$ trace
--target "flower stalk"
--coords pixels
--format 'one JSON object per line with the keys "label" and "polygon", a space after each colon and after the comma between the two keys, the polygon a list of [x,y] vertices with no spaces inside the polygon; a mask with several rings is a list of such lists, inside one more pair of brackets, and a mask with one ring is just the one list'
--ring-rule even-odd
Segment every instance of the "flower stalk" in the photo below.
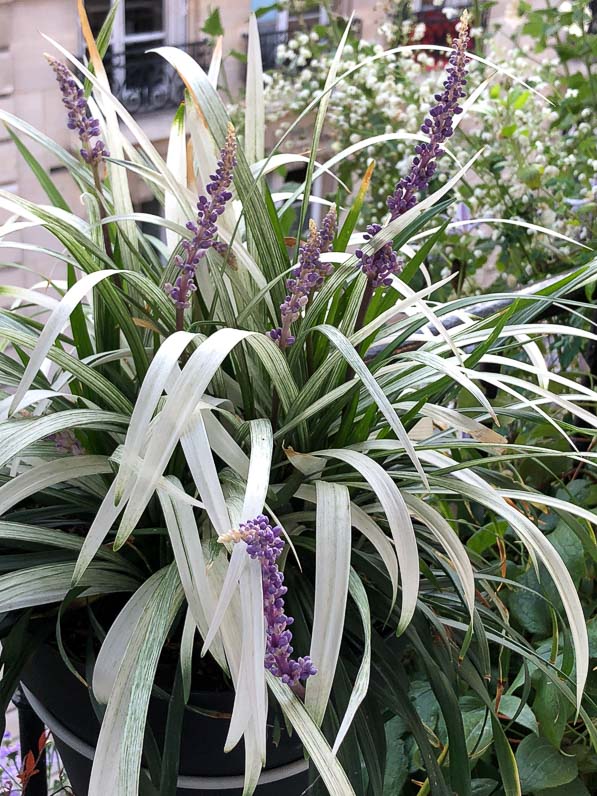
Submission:
{"label": "flower stalk", "polygon": [[[99,200],[99,211],[102,222],[106,218],[102,185],[102,172],[105,166],[104,161],[110,154],[104,143],[100,137],[101,133],[99,120],[92,116],[83,89],[78,86],[72,73],[67,66],[51,55],[45,54],[46,59],[54,72],[62,95],[62,101],[68,112],[68,118],[67,125],[68,129],[77,131],[81,145],[80,154],[84,161],[90,166]],[[108,229],[106,225],[102,223],[102,230],[105,251],[109,258],[113,260],[113,251]]]}
{"label": "flower stalk", "polygon": [[286,282],[288,293],[285,300],[280,306],[282,325],[268,333],[283,351],[295,342],[295,338],[291,333],[291,326],[300,316],[314,291],[320,289],[324,281],[333,271],[332,263],[323,263],[320,256],[330,250],[335,234],[337,222],[336,206],[332,207],[326,215],[319,231],[312,218],[309,223],[309,236],[304,246],[300,248],[298,264],[292,271]]}
{"label": "flower stalk", "polygon": [[[444,83],[444,91],[435,95],[436,105],[432,107],[420,130],[430,139],[418,144],[408,173],[398,181],[393,192],[387,199],[387,205],[391,222],[415,206],[420,193],[427,189],[437,167],[437,161],[443,153],[442,145],[453,135],[454,129],[453,125],[454,117],[462,112],[461,99],[466,96],[464,89],[469,59],[466,53],[469,43],[469,15],[466,9],[460,18],[459,35],[454,43],[447,70],[447,77]],[[392,277],[402,271],[403,261],[393,249],[392,243],[388,242],[371,255],[357,249],[355,253],[361,264],[361,268],[368,281],[358,315],[355,331],[361,328],[374,291],[378,286],[391,286]],[[364,237],[369,241],[383,228],[378,224],[370,224]]]}
{"label": "flower stalk", "polygon": [[236,138],[233,126],[229,124],[225,144],[221,150],[215,173],[210,176],[211,182],[206,185],[206,195],[200,195],[197,204],[197,217],[195,222],[190,221],[185,225],[193,234],[193,239],[182,241],[182,254],[177,254],[174,262],[180,273],[174,284],[167,283],[164,288],[176,306],[176,330],[181,331],[184,327],[184,312],[190,305],[191,296],[196,290],[196,271],[200,262],[206,255],[210,248],[223,255],[227,250],[227,245],[217,239],[218,232],[217,225],[218,218],[225,210],[227,202],[232,198],[231,186],[233,178],[233,172],[236,165]]}

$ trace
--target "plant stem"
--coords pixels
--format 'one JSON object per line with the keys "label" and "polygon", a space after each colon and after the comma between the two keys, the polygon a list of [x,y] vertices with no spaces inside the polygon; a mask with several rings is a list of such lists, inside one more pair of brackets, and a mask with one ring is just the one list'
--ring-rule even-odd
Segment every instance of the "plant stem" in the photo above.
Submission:
{"label": "plant stem", "polygon": [[299,682],[290,686],[290,687],[294,694],[302,701],[304,701],[306,691],[305,690],[305,686]]}
{"label": "plant stem", "polygon": [[358,331],[362,328],[369,305],[373,296],[374,288],[371,280],[368,279],[363,295],[357,316],[355,324],[354,332]]}
{"label": "plant stem", "polygon": [[[426,779],[417,793],[416,796],[427,796],[430,792],[430,783],[429,779]],[[438,764],[442,765],[446,758],[448,753],[448,743],[442,749],[437,759]]]}
{"label": "plant stem", "polygon": [[[374,291],[372,280],[368,279],[362,298],[355,323],[354,332],[360,330],[363,326],[367,311],[369,307]],[[342,440],[341,445],[345,445],[346,435],[344,429],[346,423],[354,421],[354,416],[356,409],[356,402],[358,399],[358,390],[354,395],[352,400],[347,403],[343,409],[341,418],[338,438]],[[344,383],[351,381],[354,376],[354,372],[353,368],[349,366],[345,375]]]}
{"label": "plant stem", "polygon": [[[355,323],[354,332],[359,331],[363,326],[367,311],[373,295],[374,289],[371,279],[368,279],[362,298]],[[351,380],[354,375],[354,371],[350,366],[346,372],[345,383]]]}
{"label": "plant stem", "polygon": [[[107,216],[106,215],[103,203],[103,191],[98,164],[94,162],[92,168],[93,177],[96,190],[100,198],[99,205],[99,211],[101,220],[104,221]],[[106,225],[102,223],[102,232],[106,253],[111,260],[113,260],[113,251],[109,235],[109,231]]]}
{"label": "plant stem", "polygon": [[[280,350],[284,353],[287,347],[290,334],[291,321],[290,316],[286,316],[283,321],[280,337],[278,343]],[[271,422],[274,433],[277,427],[277,423],[279,408],[279,396],[276,390],[274,389],[272,399]]]}

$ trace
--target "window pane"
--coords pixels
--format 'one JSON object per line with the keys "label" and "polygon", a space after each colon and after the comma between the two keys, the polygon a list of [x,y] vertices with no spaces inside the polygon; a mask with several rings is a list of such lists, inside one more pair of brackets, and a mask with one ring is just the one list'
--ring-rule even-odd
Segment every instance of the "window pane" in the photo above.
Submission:
{"label": "window pane", "polygon": [[125,31],[126,35],[149,33],[156,31],[162,31],[164,28],[163,13],[163,0],[154,0],[149,2],[146,0],[128,0],[125,4]]}
{"label": "window pane", "polygon": [[110,8],[110,0],[89,0],[85,5],[88,17],[93,34],[97,36],[105,19],[109,12]]}

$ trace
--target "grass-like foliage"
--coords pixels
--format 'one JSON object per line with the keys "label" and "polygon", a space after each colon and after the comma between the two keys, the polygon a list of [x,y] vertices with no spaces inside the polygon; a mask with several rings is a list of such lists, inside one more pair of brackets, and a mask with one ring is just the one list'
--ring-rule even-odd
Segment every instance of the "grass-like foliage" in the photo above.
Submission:
{"label": "grass-like foliage", "polygon": [[[60,86],[73,114],[89,112],[99,125],[73,120],[87,137],[80,158],[6,111],[0,114],[49,198],[43,206],[0,190],[0,205],[14,215],[0,230],[2,251],[20,248],[15,233],[41,225],[54,240],[38,253],[63,261],[68,284],[56,283],[57,300],[38,288],[2,287],[15,304],[0,313],[0,368],[7,395],[0,403],[0,547],[0,612],[5,613],[2,696],[8,699],[41,614],[61,628],[75,611],[83,612],[97,654],[91,687],[105,710],[91,781],[90,796],[138,794],[147,708],[163,646],[176,653],[183,702],[214,662],[236,694],[226,748],[245,738],[245,794],[252,794],[266,759],[269,705],[279,705],[311,759],[315,788],[337,796],[383,793],[392,757],[411,740],[410,768],[433,794],[472,794],[477,763],[493,742],[493,777],[507,795],[522,792],[509,739],[530,700],[532,671],[538,671],[585,720],[581,701],[590,661],[585,620],[573,577],[536,518],[553,511],[569,522],[589,558],[595,556],[589,508],[525,485],[517,468],[531,461],[548,472],[555,455],[572,469],[591,465],[595,391],[548,368],[544,343],[550,336],[596,340],[577,320],[583,311],[582,290],[595,283],[595,261],[489,315],[472,313],[470,298],[437,303],[433,294],[449,280],[430,285],[420,277],[433,235],[408,245],[449,201],[451,188],[483,153],[474,153],[434,195],[426,190],[430,169],[452,125],[465,115],[474,86],[463,87],[464,50],[457,55],[437,112],[424,123],[411,176],[398,174],[388,223],[359,234],[360,192],[350,210],[330,211],[323,226],[308,225],[312,180],[330,92],[343,75],[341,41],[322,94],[312,101],[313,139],[300,212],[304,241],[285,238],[265,178],[282,161],[264,155],[263,80],[255,19],[251,21],[244,138],[237,140],[217,90],[217,63],[207,76],[188,54],[166,46],[159,51],[186,83],[186,100],[173,120],[166,160],[112,94],[100,58],[109,40],[109,22],[95,44],[83,13],[82,22],[90,57],[88,68],[54,42],[50,42],[81,83],[62,73]],[[553,639],[546,652],[536,652],[510,621],[506,597],[517,590],[509,566],[533,569],[555,588],[549,606]],[[30,152],[28,139],[43,147],[67,167],[81,194],[85,214],[69,206]],[[165,209],[161,217],[134,213],[129,184],[131,177],[145,181]],[[411,674],[428,683],[442,720],[437,732],[408,692]],[[527,444],[511,429],[545,427],[553,444]],[[548,324],[539,319],[554,303],[572,313]],[[111,626],[102,626],[105,601],[122,609]],[[65,630],[57,636],[64,658],[77,655]],[[167,742],[162,767],[171,771],[178,752]],[[163,228],[163,240],[142,231],[142,221]],[[174,793],[166,775],[154,792]],[[523,673],[503,690],[513,665]]]}

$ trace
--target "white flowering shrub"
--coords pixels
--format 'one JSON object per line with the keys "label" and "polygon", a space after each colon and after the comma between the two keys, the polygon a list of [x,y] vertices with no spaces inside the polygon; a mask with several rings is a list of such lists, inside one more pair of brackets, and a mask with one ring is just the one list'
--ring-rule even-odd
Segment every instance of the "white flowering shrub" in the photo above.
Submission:
{"label": "white flowering shrub", "polygon": [[[443,274],[459,271],[458,289],[473,293],[495,279],[510,288],[565,267],[570,255],[582,256],[582,248],[566,240],[556,247],[551,238],[535,228],[540,225],[587,246],[595,236],[597,152],[595,148],[596,107],[585,99],[591,86],[561,64],[566,55],[564,38],[554,57],[530,61],[528,41],[503,55],[496,50],[489,35],[486,59],[525,78],[527,89],[498,74],[490,81],[451,143],[450,154],[444,157],[436,177],[438,183],[447,181],[452,158],[463,164],[481,147],[485,147],[472,176],[455,187],[453,204],[446,210],[446,221],[460,221],[460,226],[446,229],[444,245],[438,247],[430,265]],[[385,199],[407,167],[413,146],[412,136],[418,132],[437,90],[437,64],[430,50],[381,54],[401,38],[416,42],[425,35],[420,24],[409,23],[398,32],[394,17],[389,16],[379,29],[383,42],[353,41],[346,46],[344,67],[348,70],[361,61],[366,63],[334,89],[329,107],[329,156],[374,138],[344,161],[338,173],[345,183],[356,189],[372,159],[375,165],[362,222],[381,221],[385,211]],[[331,62],[330,46],[316,33],[302,33],[278,50],[279,62],[285,66],[266,77],[266,108],[279,136],[287,129],[287,122],[321,91]],[[515,34],[533,35],[538,50],[550,45],[558,20],[569,24],[562,32],[577,45],[582,28],[572,4],[566,3],[553,13],[553,25],[540,28],[542,13],[525,10]],[[472,65],[475,83],[491,73],[479,63]],[[487,223],[464,224],[469,218],[493,220]]]}

